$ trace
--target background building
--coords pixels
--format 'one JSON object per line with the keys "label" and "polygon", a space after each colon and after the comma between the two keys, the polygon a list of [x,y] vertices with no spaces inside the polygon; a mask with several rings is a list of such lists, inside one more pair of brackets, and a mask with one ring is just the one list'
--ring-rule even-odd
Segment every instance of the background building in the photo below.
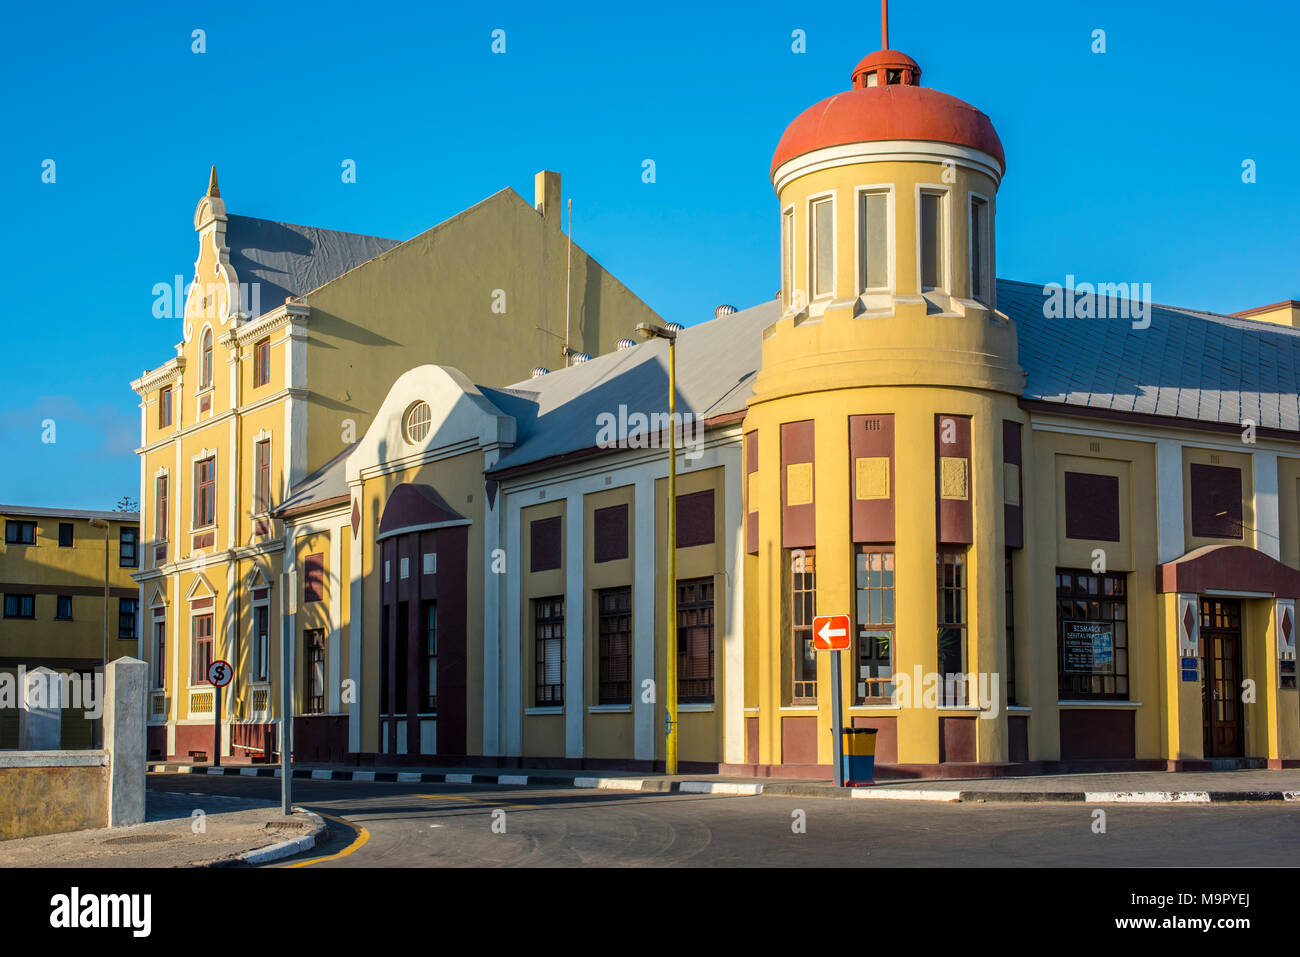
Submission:
{"label": "background building", "polygon": [[[47,667],[63,674],[91,677],[102,669],[105,658],[113,660],[124,655],[139,657],[142,632],[138,589],[131,577],[139,563],[139,526],[136,512],[53,509],[2,505],[0,519],[4,526],[4,540],[0,547],[0,584],[4,605],[0,626],[0,673],[17,678],[19,668]],[[91,747],[95,722],[86,718],[83,709],[64,708],[61,745],[67,748]],[[0,708],[0,748],[18,747],[18,714],[14,706]],[[107,584],[107,627],[105,631],[105,588]],[[90,520],[103,523],[102,528],[89,525]]]}

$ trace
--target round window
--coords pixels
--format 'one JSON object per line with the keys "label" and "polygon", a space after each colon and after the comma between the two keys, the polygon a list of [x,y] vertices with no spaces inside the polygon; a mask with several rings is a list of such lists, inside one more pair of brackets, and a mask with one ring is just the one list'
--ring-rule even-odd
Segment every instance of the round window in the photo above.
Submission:
{"label": "round window", "polygon": [[412,444],[419,444],[427,437],[431,426],[431,409],[425,401],[417,401],[410,406],[405,415],[405,434],[408,442]]}

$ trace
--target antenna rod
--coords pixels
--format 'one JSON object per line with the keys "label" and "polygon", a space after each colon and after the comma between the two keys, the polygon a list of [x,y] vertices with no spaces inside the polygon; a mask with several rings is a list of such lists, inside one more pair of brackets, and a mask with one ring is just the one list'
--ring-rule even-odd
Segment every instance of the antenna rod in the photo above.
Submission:
{"label": "antenna rod", "polygon": [[881,0],[882,36],[882,49],[889,49],[888,24],[888,0]]}
{"label": "antenna rod", "polygon": [[566,321],[563,358],[565,367],[569,366],[570,350],[569,346],[570,334],[570,302],[571,280],[572,250],[572,199],[571,196],[568,200],[568,215],[569,219],[567,264],[566,269]]}

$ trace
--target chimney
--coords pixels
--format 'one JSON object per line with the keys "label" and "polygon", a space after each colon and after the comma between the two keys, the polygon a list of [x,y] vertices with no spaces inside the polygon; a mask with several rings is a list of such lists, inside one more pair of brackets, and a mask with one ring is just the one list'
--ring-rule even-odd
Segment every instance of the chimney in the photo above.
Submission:
{"label": "chimney", "polygon": [[535,174],[535,209],[546,218],[556,215],[557,221],[561,210],[561,174],[553,171],[543,170]]}
{"label": "chimney", "polygon": [[1232,314],[1234,317],[1269,322],[1276,324],[1300,328],[1300,301],[1294,300],[1285,300],[1278,303],[1246,310]]}

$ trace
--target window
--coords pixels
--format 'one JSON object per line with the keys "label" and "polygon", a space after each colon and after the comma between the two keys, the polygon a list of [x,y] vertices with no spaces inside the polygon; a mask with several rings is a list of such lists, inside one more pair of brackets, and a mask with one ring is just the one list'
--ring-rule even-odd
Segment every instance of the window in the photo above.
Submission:
{"label": "window", "polygon": [[269,383],[270,375],[270,338],[266,337],[257,341],[254,346],[254,354],[253,383],[254,387],[259,387]]}
{"label": "window", "polygon": [[118,638],[134,640],[138,637],[137,627],[138,609],[138,599],[130,598],[120,598],[119,603],[119,615]]}
{"label": "window", "polygon": [[254,608],[254,681],[268,681],[269,667],[269,633],[270,617],[268,604],[256,604]]}
{"label": "window", "polygon": [[949,548],[937,552],[937,580],[938,605],[937,614],[938,672],[942,679],[941,705],[964,705],[970,702],[965,680],[967,589],[966,549],[962,548]]}
{"label": "window", "polygon": [[423,711],[433,713],[437,712],[437,606],[435,601],[424,601],[422,605],[421,615],[423,652],[425,659],[425,668],[422,676],[421,699]]}
{"label": "window", "polygon": [[943,253],[943,237],[944,233],[943,210],[944,194],[923,191],[920,195],[920,222],[919,226],[921,273],[921,283],[923,291],[941,288],[944,284]]}
{"label": "window", "polygon": [[404,417],[405,421],[405,432],[408,443],[419,444],[427,437],[431,426],[431,411],[429,405],[423,401],[417,401],[408,408]]}
{"label": "window", "polygon": [[970,197],[970,278],[971,298],[987,303],[991,289],[988,204],[982,198]]}
{"label": "window", "polygon": [[831,196],[811,202],[810,215],[812,229],[811,242],[811,262],[813,298],[830,297],[834,291],[834,216],[833,201]]}
{"label": "window", "polygon": [[815,550],[806,549],[801,558],[793,552],[787,552],[787,566],[791,568],[789,599],[792,657],[792,702],[815,702],[817,695],[817,662],[812,630],[816,601]]}
{"label": "window", "polygon": [[5,596],[4,609],[6,618],[34,618],[34,595],[28,594],[7,594]]}
{"label": "window", "polygon": [[1010,706],[1016,703],[1015,665],[1015,629],[1014,625],[1015,615],[1014,588],[1013,549],[1007,549],[1005,560],[1005,580],[1006,656],[1007,660],[1005,682],[1007,693],[1007,702]]}
{"label": "window", "polygon": [[794,224],[794,208],[789,208],[782,214],[781,253],[782,258],[781,267],[781,277],[783,297],[786,305],[790,306],[794,304],[794,292],[792,287],[794,279],[794,266],[793,262],[795,237]]}
{"label": "window", "polygon": [[67,596],[61,595],[56,597],[56,613],[55,618],[58,620],[71,620],[73,616],[72,603],[72,596]]}
{"label": "window", "polygon": [[172,423],[172,386],[166,386],[160,390],[159,394],[158,421],[158,428],[162,428],[169,427]]}
{"label": "window", "polygon": [[263,439],[256,442],[255,446],[254,465],[255,476],[254,481],[254,513],[263,514],[269,511],[271,482],[270,473],[271,443],[269,439]]}
{"label": "window", "polygon": [[155,609],[153,623],[153,653],[152,670],[153,688],[160,689],[165,688],[166,619],[158,616],[160,609]]}
{"label": "window", "polygon": [[119,567],[135,568],[138,564],[138,545],[139,529],[134,526],[121,526],[119,530]]}
{"label": "window", "polygon": [[534,600],[535,668],[535,706],[562,706],[564,702],[564,646],[565,634],[564,597],[553,597]]}
{"label": "window", "polygon": [[304,632],[304,640],[306,656],[305,666],[305,714],[321,714],[325,712],[325,646],[324,631],[320,629],[311,629]]}
{"label": "window", "polygon": [[598,704],[605,705],[631,704],[632,661],[631,587],[599,589],[596,594],[598,619]]}
{"label": "window", "polygon": [[155,512],[155,541],[166,541],[168,532],[168,476],[164,474],[156,477]]}
{"label": "window", "polygon": [[386,604],[381,607],[380,636],[380,694],[380,715],[390,714],[389,705],[389,673],[391,636],[389,635],[390,613],[390,606]]}
{"label": "window", "polygon": [[677,582],[677,642],[678,702],[683,703],[714,703],[714,582],[711,577]]}
{"label": "window", "polygon": [[203,331],[201,343],[200,378],[200,390],[211,388],[213,373],[213,334],[211,328],[207,328]]}
{"label": "window", "polygon": [[891,702],[894,690],[892,679],[892,652],[895,622],[895,571],[893,550],[859,544],[855,558],[855,623],[857,668],[854,700],[856,704]]}
{"label": "window", "polygon": [[74,527],[72,523],[59,523],[58,532],[58,543],[59,547],[72,547],[74,543]]}
{"label": "window", "polygon": [[213,614],[197,615],[192,618],[193,671],[190,679],[192,686],[207,681],[207,671],[213,660]]}
{"label": "window", "polygon": [[860,234],[859,239],[861,263],[859,283],[862,289],[885,289],[891,286],[889,274],[889,194],[886,190],[861,192],[859,202]]}
{"label": "window", "polygon": [[304,603],[318,602],[323,600],[324,576],[324,553],[315,553],[305,557],[303,578],[304,586]]}
{"label": "window", "polygon": [[1077,569],[1056,569],[1057,596],[1059,692],[1062,699],[1108,698],[1127,699],[1129,694],[1128,679],[1126,573],[1099,574]]}
{"label": "window", "polygon": [[215,457],[209,457],[197,463],[195,467],[195,499],[194,528],[201,528],[213,525],[215,521]]}
{"label": "window", "polygon": [[35,522],[8,520],[6,524],[6,535],[5,539],[7,544],[15,544],[30,545],[35,544],[36,534],[36,526]]}

